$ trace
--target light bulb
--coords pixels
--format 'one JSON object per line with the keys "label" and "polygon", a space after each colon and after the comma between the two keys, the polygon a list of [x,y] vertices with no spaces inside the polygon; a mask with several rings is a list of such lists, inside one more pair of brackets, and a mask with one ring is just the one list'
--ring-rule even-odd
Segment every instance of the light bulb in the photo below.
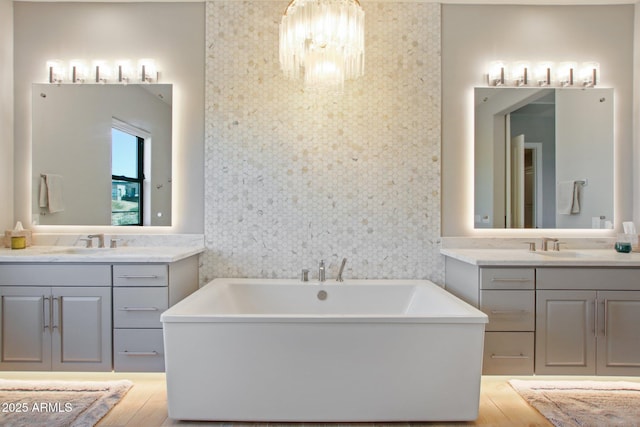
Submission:
{"label": "light bulb", "polygon": [[490,65],[489,70],[488,79],[490,85],[496,86],[500,86],[505,84],[505,78],[507,70],[506,64],[502,61],[493,61]]}

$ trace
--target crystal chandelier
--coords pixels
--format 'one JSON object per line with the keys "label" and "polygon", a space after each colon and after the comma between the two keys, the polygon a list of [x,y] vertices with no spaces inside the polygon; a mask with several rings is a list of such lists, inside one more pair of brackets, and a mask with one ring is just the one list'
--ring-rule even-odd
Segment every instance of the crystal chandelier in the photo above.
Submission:
{"label": "crystal chandelier", "polygon": [[298,78],[303,74],[305,88],[324,88],[342,90],[345,79],[354,79],[364,74],[364,13],[358,0],[292,0],[285,12],[280,25],[280,44],[279,55],[281,68],[288,78]]}

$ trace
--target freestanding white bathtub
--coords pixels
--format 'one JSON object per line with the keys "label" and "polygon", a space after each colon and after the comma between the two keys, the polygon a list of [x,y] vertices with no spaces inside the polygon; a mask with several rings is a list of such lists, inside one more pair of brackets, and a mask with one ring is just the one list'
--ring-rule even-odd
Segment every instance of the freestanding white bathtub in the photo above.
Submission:
{"label": "freestanding white bathtub", "polygon": [[162,314],[164,337],[169,418],[188,420],[299,422],[417,421],[463,421],[476,419],[478,414],[484,331],[487,316],[429,281],[385,280],[355,280],[342,282],[304,283],[294,280],[252,279],[216,279]]}

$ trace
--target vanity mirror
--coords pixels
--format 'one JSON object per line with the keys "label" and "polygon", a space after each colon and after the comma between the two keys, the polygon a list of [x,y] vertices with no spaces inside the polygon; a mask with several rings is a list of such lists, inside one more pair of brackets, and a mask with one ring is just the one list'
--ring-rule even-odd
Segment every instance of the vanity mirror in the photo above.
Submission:
{"label": "vanity mirror", "polygon": [[474,223],[476,228],[580,228],[603,228],[613,221],[613,89],[543,88],[520,88],[484,87],[475,89],[475,147],[474,172],[475,186]]}
{"label": "vanity mirror", "polygon": [[32,84],[32,214],[34,223],[42,225],[120,225],[171,226],[172,105],[172,84],[138,84],[120,85],[86,84],[72,85]]}

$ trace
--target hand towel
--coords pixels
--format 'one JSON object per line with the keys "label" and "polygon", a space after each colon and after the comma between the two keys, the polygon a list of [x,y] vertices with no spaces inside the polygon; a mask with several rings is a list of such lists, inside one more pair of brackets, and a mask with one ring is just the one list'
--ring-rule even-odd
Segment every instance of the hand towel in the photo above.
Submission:
{"label": "hand towel", "polygon": [[[50,174],[44,174],[44,187],[42,184],[43,179],[41,177],[40,202],[40,207],[47,207],[49,213],[54,213],[64,211],[62,188],[62,178],[60,175]],[[44,198],[43,195],[43,188],[46,189],[46,201],[45,206],[42,206]]]}
{"label": "hand towel", "polygon": [[558,214],[567,215],[576,214],[580,212],[580,206],[578,196],[579,192],[578,183],[575,180],[559,182],[557,186],[557,208]]}
{"label": "hand towel", "polygon": [[39,207],[42,208],[47,208],[48,204],[47,188],[45,175],[41,175],[40,177],[39,198]]}

